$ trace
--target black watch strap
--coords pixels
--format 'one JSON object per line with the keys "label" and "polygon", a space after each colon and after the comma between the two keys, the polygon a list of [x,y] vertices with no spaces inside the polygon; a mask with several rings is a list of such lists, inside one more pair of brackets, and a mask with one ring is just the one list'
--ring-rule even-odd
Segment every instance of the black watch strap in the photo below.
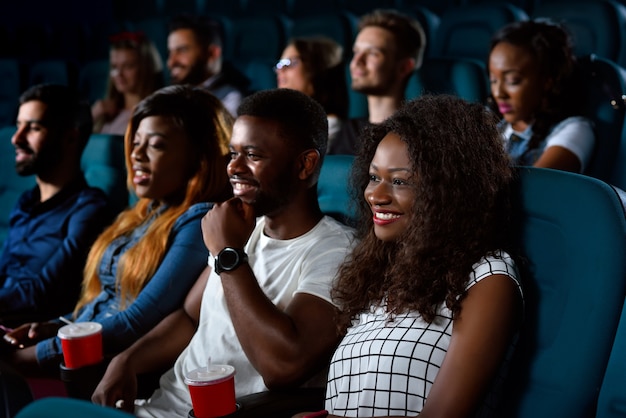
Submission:
{"label": "black watch strap", "polygon": [[214,269],[219,276],[222,272],[226,271],[228,272],[236,269],[243,264],[248,263],[248,257],[244,250],[242,249],[230,247],[226,247],[221,250],[215,258]]}

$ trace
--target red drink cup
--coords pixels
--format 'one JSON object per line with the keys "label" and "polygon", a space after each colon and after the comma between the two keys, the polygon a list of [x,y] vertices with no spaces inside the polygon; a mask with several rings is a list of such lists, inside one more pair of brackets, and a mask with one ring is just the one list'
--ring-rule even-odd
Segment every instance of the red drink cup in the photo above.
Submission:
{"label": "red drink cup", "polygon": [[83,322],[62,326],[64,327],[60,328],[57,335],[61,340],[65,366],[70,369],[74,369],[89,365],[97,364],[103,360],[102,335],[102,327],[100,323],[92,322]]}
{"label": "red drink cup", "polygon": [[197,418],[211,418],[224,416],[232,413],[236,411],[236,405],[234,385],[234,376],[235,372],[234,367],[227,365],[211,365],[209,366],[196,369],[188,373],[185,378],[185,382],[188,386],[192,402],[194,416]]}

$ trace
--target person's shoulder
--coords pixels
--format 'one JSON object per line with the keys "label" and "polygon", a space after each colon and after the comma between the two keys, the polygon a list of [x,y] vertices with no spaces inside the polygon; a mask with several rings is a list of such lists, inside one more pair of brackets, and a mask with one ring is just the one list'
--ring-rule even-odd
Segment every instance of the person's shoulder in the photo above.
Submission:
{"label": "person's shoulder", "polygon": [[472,267],[472,272],[468,288],[481,280],[494,275],[502,275],[507,276],[513,280],[519,288],[521,286],[520,279],[520,275],[516,264],[512,256],[502,250],[498,250],[484,256],[476,263]]}
{"label": "person's shoulder", "polygon": [[552,130],[555,131],[562,129],[569,126],[587,126],[592,127],[593,123],[591,119],[583,116],[569,116],[560,121],[556,124],[554,126]]}
{"label": "person's shoulder", "polygon": [[109,204],[109,199],[106,193],[100,188],[87,185],[77,190],[76,197],[78,202],[85,204],[98,205],[104,206]]}
{"label": "person's shoulder", "polygon": [[348,243],[352,243],[355,238],[355,231],[352,227],[348,226],[329,216],[325,215],[320,221],[316,227],[317,237],[320,239],[325,239],[335,241],[342,241]]}
{"label": "person's shoulder", "polygon": [[190,206],[184,213],[180,215],[177,221],[177,224],[201,219],[213,206],[213,203],[207,202],[199,202]]}

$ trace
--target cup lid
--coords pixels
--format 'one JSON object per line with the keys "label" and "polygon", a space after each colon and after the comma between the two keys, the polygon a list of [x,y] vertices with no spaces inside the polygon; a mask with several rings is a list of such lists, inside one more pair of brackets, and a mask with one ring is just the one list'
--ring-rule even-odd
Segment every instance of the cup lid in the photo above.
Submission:
{"label": "cup lid", "polygon": [[231,378],[235,374],[235,370],[233,366],[227,365],[211,364],[211,367],[201,367],[187,373],[184,380],[186,384],[197,385],[210,385],[220,383]]}
{"label": "cup lid", "polygon": [[95,322],[78,322],[80,323],[69,324],[62,327],[58,330],[58,337],[64,339],[73,339],[80,338],[97,333],[101,332],[102,328],[102,324]]}

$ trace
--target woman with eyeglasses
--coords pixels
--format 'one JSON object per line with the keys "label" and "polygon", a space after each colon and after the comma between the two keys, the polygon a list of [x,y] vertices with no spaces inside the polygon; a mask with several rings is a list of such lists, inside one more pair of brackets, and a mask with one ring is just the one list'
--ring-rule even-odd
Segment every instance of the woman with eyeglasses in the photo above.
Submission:
{"label": "woman with eyeglasses", "polygon": [[106,93],[104,99],[96,101],[92,107],[92,114],[94,121],[94,132],[124,135],[134,107],[144,98],[164,85],[162,60],[154,44],[141,32],[122,32],[111,37],[110,60],[110,73]]}
{"label": "woman with eyeglasses", "polygon": [[334,142],[339,137],[344,122],[348,114],[348,95],[345,71],[342,59],[343,48],[333,40],[323,37],[293,38],[284,50],[280,60],[275,67],[278,87],[297,90],[306,94],[320,103],[323,107],[328,117],[329,133],[329,141],[326,153],[332,153],[335,146]]}

